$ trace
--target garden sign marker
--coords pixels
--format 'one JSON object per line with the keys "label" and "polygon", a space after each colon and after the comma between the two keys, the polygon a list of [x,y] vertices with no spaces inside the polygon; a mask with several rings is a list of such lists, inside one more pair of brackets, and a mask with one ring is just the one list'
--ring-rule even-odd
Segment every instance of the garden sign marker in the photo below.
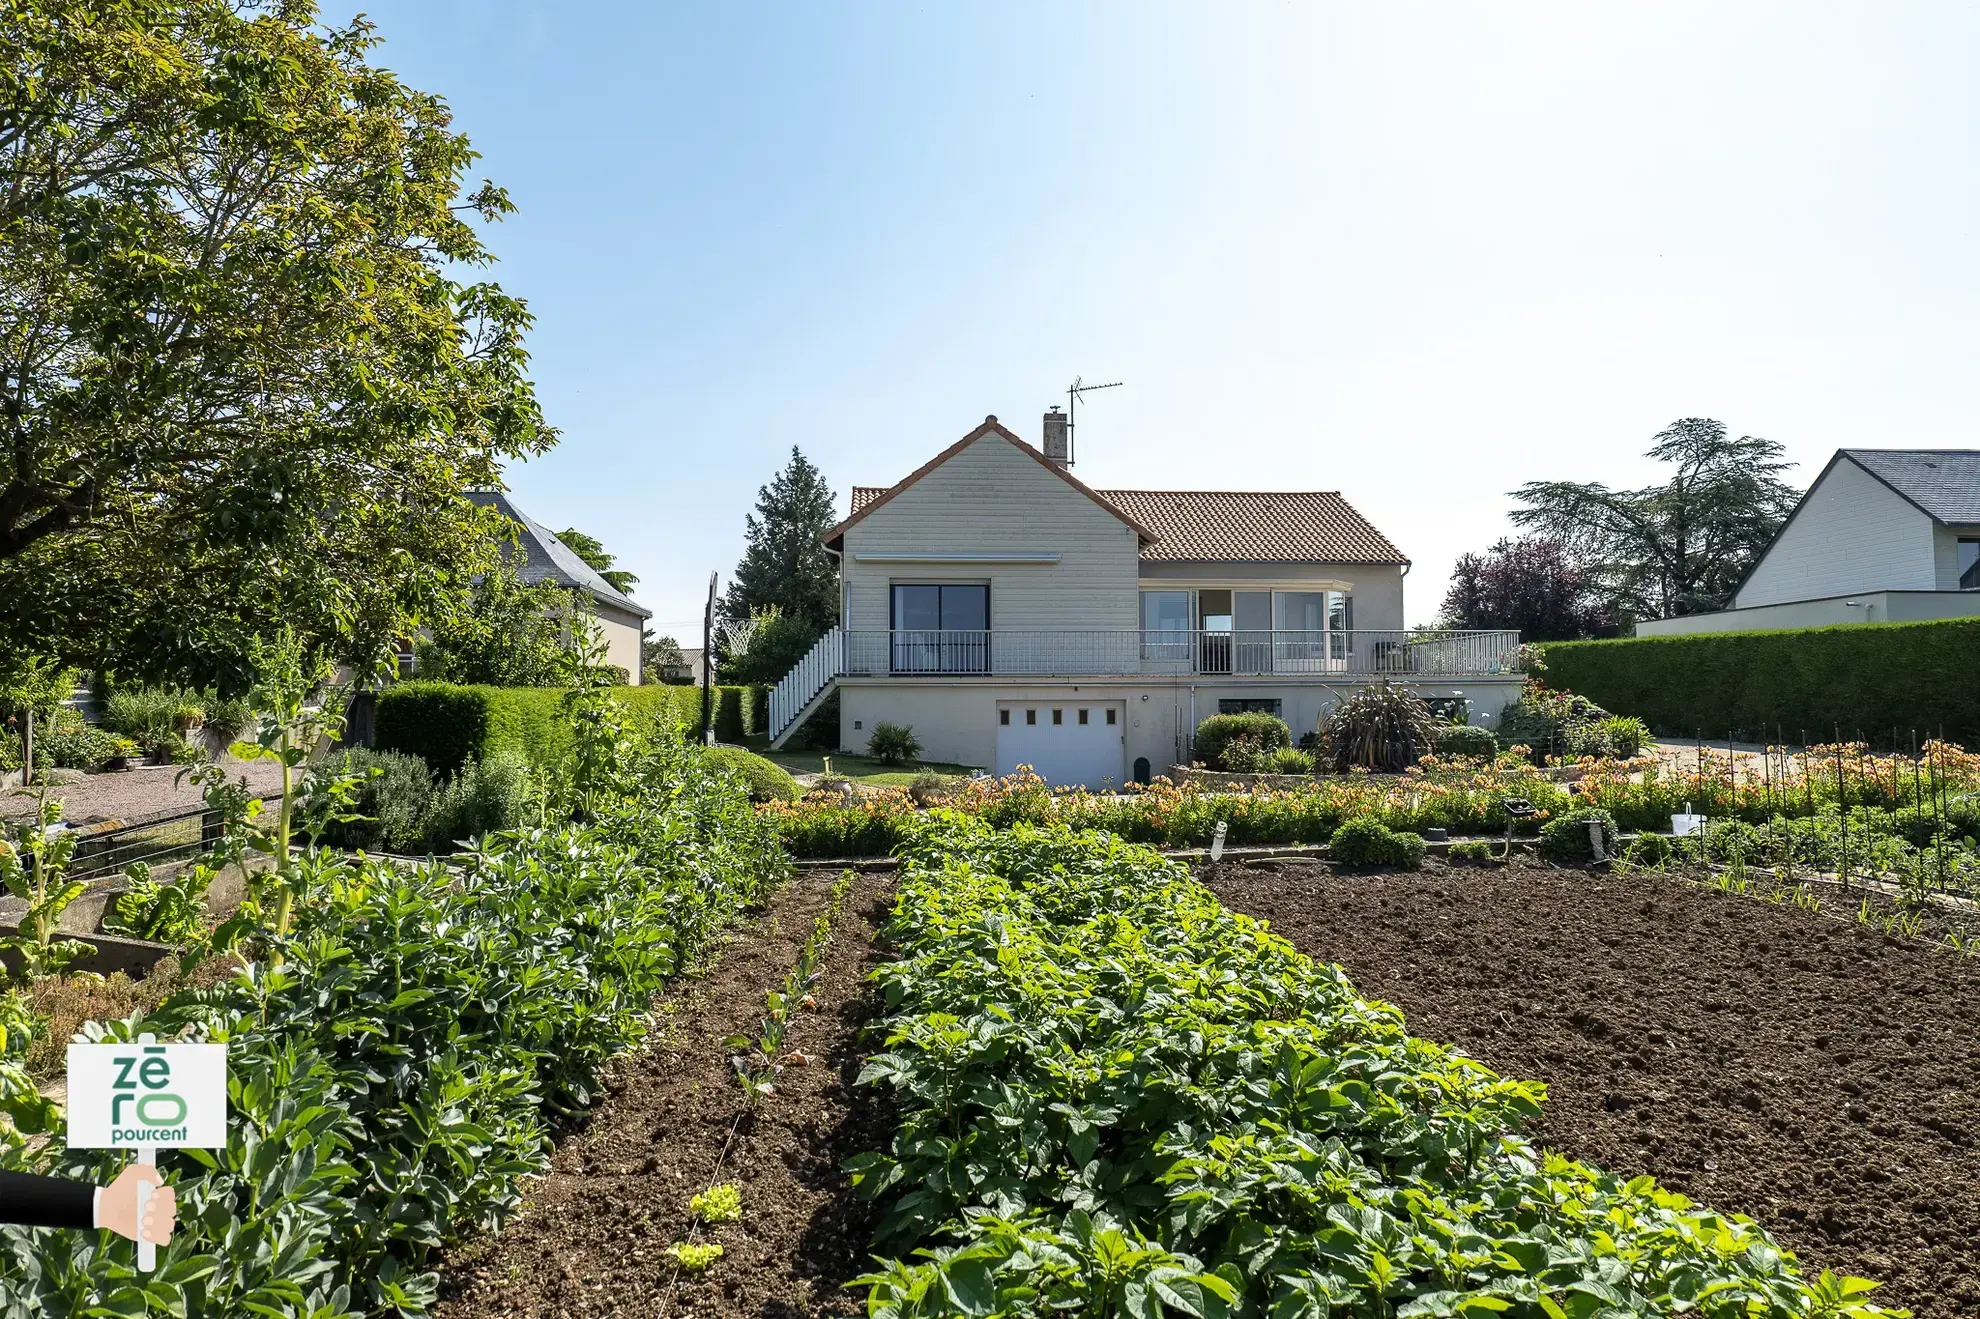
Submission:
{"label": "garden sign marker", "polygon": [[[158,1148],[223,1148],[227,1142],[226,1044],[222,1043],[160,1043],[148,1032],[133,1042],[69,1045],[67,1059],[68,1145],[72,1148],[135,1149],[137,1164],[152,1165]],[[155,1245],[141,1239],[137,1244],[137,1268],[146,1273],[155,1266]],[[151,1187],[139,1184],[136,1220],[142,1225]]]}

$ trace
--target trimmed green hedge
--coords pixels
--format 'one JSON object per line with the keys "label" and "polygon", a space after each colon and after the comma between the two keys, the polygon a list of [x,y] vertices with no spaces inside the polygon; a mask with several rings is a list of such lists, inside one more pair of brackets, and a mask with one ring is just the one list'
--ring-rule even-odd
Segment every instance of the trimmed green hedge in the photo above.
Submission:
{"label": "trimmed green hedge", "polygon": [[[484,759],[505,753],[535,767],[557,763],[571,743],[570,727],[561,709],[563,690],[552,688],[506,688],[414,681],[395,685],[379,695],[373,726],[373,747],[421,756],[437,776],[453,776],[468,759]],[[698,727],[701,711],[701,688],[655,685],[608,688],[610,696],[630,706],[636,719],[666,720],[684,734]],[[746,730],[739,726],[747,703],[742,688],[718,688],[717,739],[741,741]],[[722,733],[725,708],[737,726],[733,737]]]}
{"label": "trimmed green hedge", "polygon": [[1783,733],[1789,741],[1828,741],[1839,731],[1846,738],[1940,734],[1968,746],[1980,745],[1980,619],[1847,626],[1545,644],[1546,685],[1580,694],[1615,712],[1640,717],[1663,735],[1723,738],[1730,732],[1755,738]]}

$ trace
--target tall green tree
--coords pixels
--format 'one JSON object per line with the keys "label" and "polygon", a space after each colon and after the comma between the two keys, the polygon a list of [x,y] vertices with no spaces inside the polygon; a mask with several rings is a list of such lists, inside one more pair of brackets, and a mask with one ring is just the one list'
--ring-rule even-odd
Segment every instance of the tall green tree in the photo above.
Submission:
{"label": "tall green tree", "polygon": [[442,681],[512,687],[551,686],[561,682],[577,621],[573,593],[553,582],[523,583],[509,555],[504,553],[474,585],[467,607],[451,614],[415,645],[418,676]]}
{"label": "tall green tree", "polygon": [[512,208],[500,188],[464,186],[476,156],[443,102],[368,62],[377,39],[367,22],[325,27],[309,0],[20,0],[0,7],[0,544],[0,643],[136,675],[244,688],[251,640],[290,624],[311,650],[363,662],[415,626],[456,608],[499,532],[495,521],[460,496],[464,487],[496,484],[501,460],[553,444],[526,375],[527,308],[493,284],[456,279],[491,259],[471,219],[494,220]]}
{"label": "tall green tree", "polygon": [[838,621],[839,580],[836,568],[821,539],[835,523],[835,496],[816,467],[794,445],[788,464],[760,489],[754,512],[746,516],[746,550],[720,603],[723,620],[740,623],[773,606],[788,625],[798,625],[814,638]]}
{"label": "tall green tree", "polygon": [[1510,513],[1514,523],[1560,542],[1584,570],[1617,622],[1709,612],[1726,606],[1736,586],[1792,510],[1799,493],[1779,477],[1790,466],[1779,443],[1749,435],[1730,439],[1721,421],[1687,417],[1657,434],[1647,455],[1673,468],[1665,482],[1636,490],[1613,490],[1599,483],[1529,482],[1511,493],[1523,506]]}
{"label": "tall green tree", "polygon": [[640,579],[628,570],[615,568],[616,558],[604,549],[602,543],[595,538],[574,528],[567,528],[558,534],[559,540],[620,593],[628,595]]}

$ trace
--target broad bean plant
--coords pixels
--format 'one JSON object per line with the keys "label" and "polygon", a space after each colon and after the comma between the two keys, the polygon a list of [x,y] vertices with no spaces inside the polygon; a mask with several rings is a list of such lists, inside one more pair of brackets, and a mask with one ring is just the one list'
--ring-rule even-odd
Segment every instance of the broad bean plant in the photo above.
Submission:
{"label": "broad bean plant", "polygon": [[1361,998],[1338,968],[1312,961],[1250,919],[1227,911],[1180,866],[1103,833],[1019,824],[1002,833],[958,812],[935,811],[906,825],[899,896],[886,933],[899,957],[875,973],[888,1012],[861,1081],[891,1092],[900,1122],[890,1147],[852,1160],[857,1189],[883,1206],[876,1243],[888,1256],[863,1282],[874,1319],[940,1315],[1405,1317],[1504,1314],[1520,1319],[1586,1319],[1695,1313],[1715,1319],[1866,1319],[1887,1313],[1864,1298],[1871,1283],[1826,1275],[1811,1279],[1751,1220],[1707,1210],[1643,1177],[1626,1180],[1533,1147],[1519,1134],[1545,1098],[1542,1085],[1503,1078],[1459,1052],[1410,1036],[1397,1009]]}

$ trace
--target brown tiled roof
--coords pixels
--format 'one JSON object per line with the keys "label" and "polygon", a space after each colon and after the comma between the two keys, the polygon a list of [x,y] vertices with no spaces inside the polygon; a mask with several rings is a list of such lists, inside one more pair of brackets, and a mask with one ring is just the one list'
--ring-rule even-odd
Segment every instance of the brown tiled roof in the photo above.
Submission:
{"label": "brown tiled roof", "polygon": [[995,432],[1084,493],[1112,508],[1142,535],[1141,559],[1151,561],[1402,564],[1409,560],[1336,492],[1289,492],[1092,490],[991,419],[892,487],[853,486],[848,517],[824,536],[827,544],[836,544],[846,528],[983,435]]}
{"label": "brown tiled roof", "polygon": [[1406,556],[1336,492],[1180,491],[1100,490],[1100,496],[1155,533],[1155,540],[1141,548],[1143,561],[1404,563]]}

